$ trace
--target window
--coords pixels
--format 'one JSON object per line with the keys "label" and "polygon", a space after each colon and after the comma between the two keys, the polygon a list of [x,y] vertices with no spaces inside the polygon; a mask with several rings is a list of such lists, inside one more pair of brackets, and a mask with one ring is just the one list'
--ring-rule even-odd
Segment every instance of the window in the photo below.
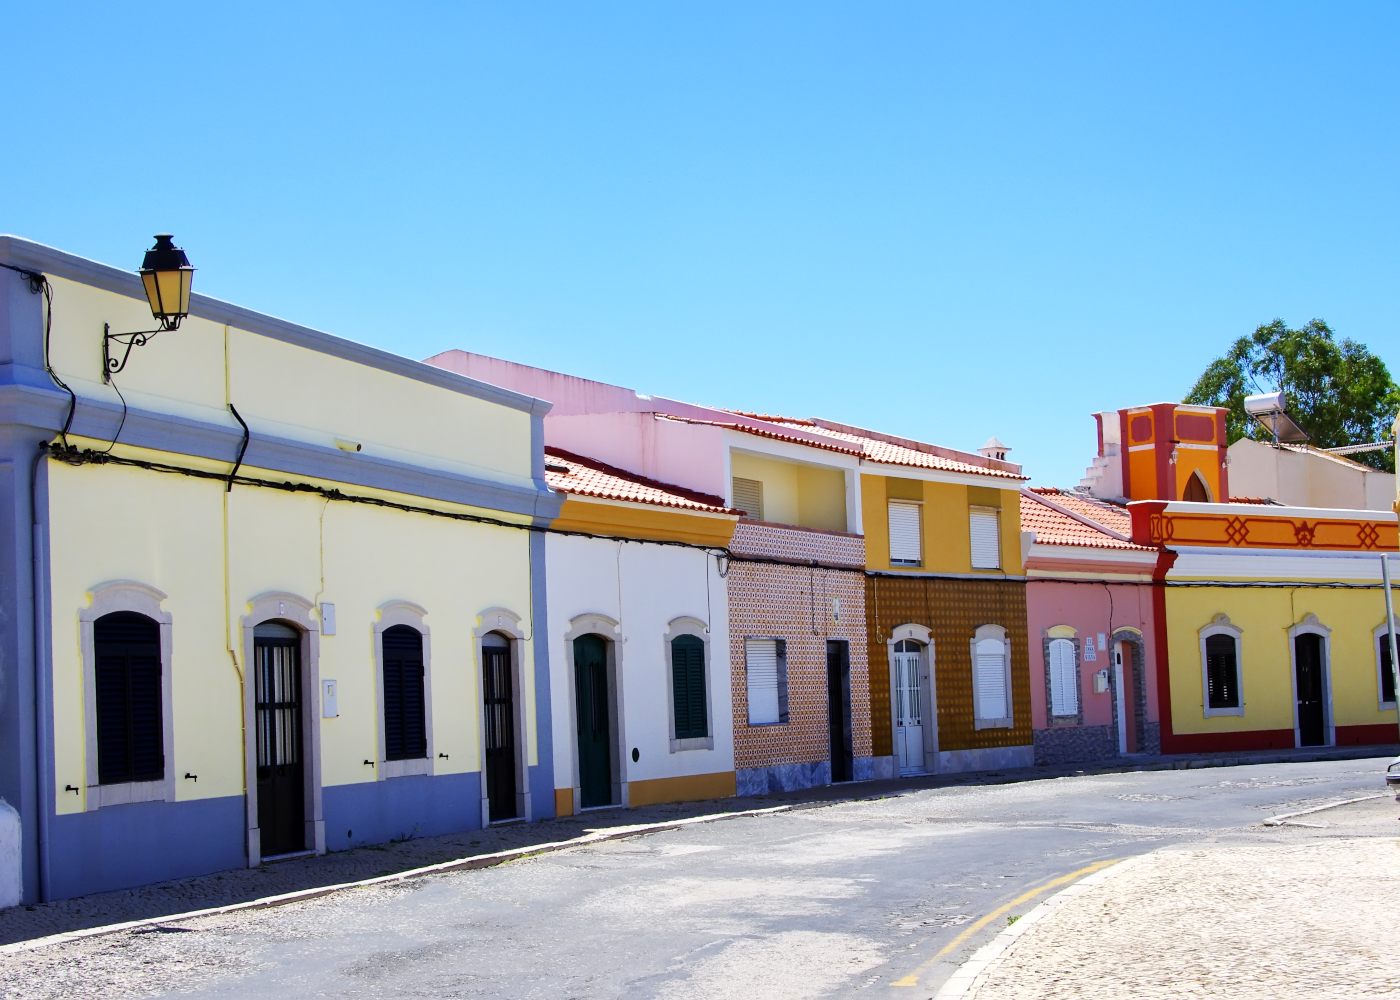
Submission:
{"label": "window", "polygon": [[971,644],[973,678],[975,729],[1012,726],[1010,654],[1010,645],[1004,628],[996,625],[984,625],[977,629]]}
{"label": "window", "polygon": [[422,633],[408,625],[396,625],[384,630],[381,636],[383,672],[384,760],[391,761],[427,758],[425,677]]}
{"label": "window", "polygon": [[1380,709],[1394,709],[1396,701],[1396,677],[1394,672],[1389,643],[1389,634],[1387,628],[1383,625],[1376,630],[1378,674],[1378,685]]}
{"label": "window", "polygon": [[1203,676],[1203,713],[1207,715],[1244,715],[1241,685],[1240,667],[1241,659],[1241,630],[1231,624],[1225,615],[1217,615],[1209,626],[1201,631],[1201,652]]}
{"label": "window", "polygon": [[1048,667],[1050,686],[1050,705],[1052,717],[1077,717],[1079,711],[1078,702],[1078,675],[1077,652],[1074,641],[1067,638],[1054,638],[1048,644]]}
{"label": "window", "polygon": [[670,641],[674,740],[706,739],[709,735],[706,700],[705,649],[703,640],[694,635],[681,634]]}
{"label": "window", "polygon": [[98,617],[93,626],[98,785],[159,781],[165,777],[165,751],[163,735],[163,695],[160,630],[156,621],[136,612],[117,612]]}
{"label": "window", "polygon": [[971,566],[975,569],[997,569],[1001,568],[1000,555],[999,509],[991,508],[973,508],[970,513]]}
{"label": "window", "polygon": [[733,480],[733,506],[738,509],[743,510],[750,519],[763,520],[763,486],[762,481],[735,476]]}
{"label": "window", "polygon": [[921,566],[922,560],[921,505],[913,502],[890,500],[888,506],[890,561],[893,566]]}
{"label": "window", "polygon": [[788,697],[785,641],[781,639],[764,639],[752,638],[745,640],[745,651],[748,703],[748,721],[750,725],[784,723],[788,722]]}

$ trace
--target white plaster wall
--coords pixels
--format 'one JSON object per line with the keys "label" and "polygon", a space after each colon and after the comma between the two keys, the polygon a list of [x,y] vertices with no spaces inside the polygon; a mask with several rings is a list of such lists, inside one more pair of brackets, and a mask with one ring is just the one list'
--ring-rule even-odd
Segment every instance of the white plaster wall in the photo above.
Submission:
{"label": "white plaster wall", "polygon": [[[641,542],[620,542],[550,535],[546,544],[552,710],[556,789],[576,785],[575,711],[566,638],[572,618],[594,612],[619,621],[623,638],[621,653],[620,772],[623,782],[732,771],[734,767],[728,624],[727,585],[718,575],[713,556],[703,550]],[[664,644],[670,621],[686,615],[708,623],[709,715],[714,748],[670,752],[669,668]],[[632,762],[631,749],[639,749],[640,761]]]}
{"label": "white plaster wall", "polygon": [[18,812],[4,800],[0,798],[0,909],[16,905],[20,902],[22,885],[21,825]]}

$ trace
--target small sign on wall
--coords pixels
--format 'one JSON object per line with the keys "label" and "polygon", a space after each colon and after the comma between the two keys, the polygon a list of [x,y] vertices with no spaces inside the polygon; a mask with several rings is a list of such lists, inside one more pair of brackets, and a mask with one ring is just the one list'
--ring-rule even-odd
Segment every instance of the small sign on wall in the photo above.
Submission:
{"label": "small sign on wall", "polygon": [[338,707],[337,680],[324,678],[321,682],[322,694],[322,718],[335,718],[339,716]]}
{"label": "small sign on wall", "polygon": [[1091,636],[1084,644],[1083,653],[1083,659],[1087,662],[1092,662],[1097,660],[1097,647]]}

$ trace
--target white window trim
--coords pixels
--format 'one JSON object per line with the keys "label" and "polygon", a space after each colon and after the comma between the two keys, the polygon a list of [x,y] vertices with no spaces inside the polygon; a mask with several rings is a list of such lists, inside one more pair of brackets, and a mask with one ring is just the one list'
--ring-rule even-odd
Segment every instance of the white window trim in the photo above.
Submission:
{"label": "white window trim", "polygon": [[[976,629],[970,643],[970,650],[973,687],[973,702],[974,728],[978,730],[992,728],[1011,728],[1014,724],[1014,717],[1011,660],[1011,642],[1006,629],[998,625],[987,624]],[[1001,640],[1003,654],[1006,716],[1001,718],[983,718],[977,715],[979,702],[977,686],[977,643],[990,639]]]}
{"label": "white window trim", "polygon": [[[534,819],[529,782],[530,737],[527,707],[524,631],[521,626],[523,618],[506,608],[490,607],[478,615],[478,624],[473,630],[473,647],[476,657],[475,685],[478,710],[477,747],[481,781],[481,813],[483,829],[490,824],[489,798],[485,769],[485,715],[483,677],[484,662],[483,641],[487,635],[495,633],[507,638],[515,687],[514,726],[516,742],[516,793],[518,818],[528,822]],[[533,704],[533,686],[528,701]],[[426,636],[425,632],[425,673],[426,669]]]}
{"label": "white window trim", "polygon": [[[743,636],[745,676],[745,724],[754,728],[789,725],[791,719],[790,708],[785,719],[783,707],[788,700],[786,641],[783,637],[771,635]],[[753,722],[749,708],[749,679],[748,644],[752,641],[770,641],[775,643],[775,654],[777,661],[777,684],[778,718],[771,722]]]}
{"label": "white window trim", "polygon": [[[976,571],[998,571],[1002,569],[1001,544],[1001,508],[980,506],[971,506],[969,510],[969,552],[971,568]],[[996,544],[994,555],[994,563],[990,565],[979,565],[976,560],[976,551],[972,544],[972,526],[978,516],[991,517],[995,526]]]}
{"label": "white window trim", "polygon": [[[693,750],[712,750],[714,746],[714,724],[712,702],[710,629],[701,619],[691,616],[680,616],[669,622],[667,631],[664,636],[664,661],[667,665],[667,695],[669,746],[671,753]],[[703,678],[707,736],[682,739],[676,738],[674,692],[674,667],[672,659],[672,641],[682,635],[692,635],[703,643]]]}
{"label": "white window trim", "polygon": [[[924,565],[923,555],[925,543],[923,508],[923,501],[896,497],[887,498],[887,540],[890,552],[889,562],[892,567],[911,568],[920,568]],[[917,520],[917,534],[919,554],[919,559],[896,559],[893,554],[894,540],[890,514],[895,506],[913,507]]]}
{"label": "white window trim", "polygon": [[[1381,700],[1383,689],[1381,677],[1383,666],[1380,650],[1380,643],[1388,636],[1388,625],[1383,620],[1372,632],[1372,649],[1376,664],[1378,711],[1394,711],[1398,705],[1395,700],[1387,701]],[[1397,635],[1397,641],[1400,642],[1400,616],[1394,622]],[[1400,684],[1397,684],[1396,693],[1400,697]]]}
{"label": "white window trim", "polygon": [[[85,724],[85,810],[92,811],[107,806],[139,802],[176,800],[175,780],[173,710],[172,615],[161,607],[168,596],[154,587],[132,580],[112,580],[92,587],[89,606],[79,609],[80,642],[84,676]],[[103,785],[99,783],[96,707],[95,649],[94,626],[96,620],[108,614],[124,611],[138,613],[155,621],[158,627],[161,662],[162,733],[165,776],[158,780]]]}
{"label": "white window trim", "polygon": [[[249,603],[250,612],[241,620],[244,687],[245,775],[256,776],[255,679],[251,672],[255,661],[256,627],[266,622],[281,621],[294,625],[301,634],[300,654],[302,658],[304,767],[306,786],[305,821],[310,828],[307,840],[318,855],[326,852],[322,786],[321,700],[319,666],[320,622],[312,602],[295,595],[283,592],[267,592],[253,598]],[[246,821],[245,832],[249,867],[256,867],[262,861],[257,796],[257,780],[245,781]]]}
{"label": "white window trim", "polygon": [[[426,625],[427,610],[408,601],[390,601],[378,608],[373,629],[376,689],[377,760],[376,779],[381,780],[414,775],[434,775],[436,757],[434,741],[430,628]],[[424,676],[425,728],[426,746],[425,757],[392,761],[386,759],[384,708],[384,662],[382,644],[382,636],[385,631],[400,624],[415,628],[422,636]]]}
{"label": "white window trim", "polygon": [[[1216,614],[1211,623],[1199,630],[1199,651],[1202,688],[1202,709],[1204,717],[1244,716],[1246,705],[1243,683],[1243,652],[1242,629],[1232,624],[1225,614]],[[1206,648],[1207,639],[1216,635],[1229,635],[1235,640],[1236,682],[1240,705],[1236,708],[1211,708],[1209,703],[1208,662]]]}
{"label": "white window trim", "polygon": [[[921,695],[921,708],[924,718],[923,728],[925,769],[931,771],[935,769],[939,750],[936,683],[936,652],[931,629],[914,623],[907,623],[894,627],[886,643],[890,682],[889,706],[891,739],[896,734],[897,706],[895,651],[896,644],[903,641],[914,641],[924,646],[921,655],[924,676],[920,679],[925,681]],[[898,750],[894,754],[897,769]]]}

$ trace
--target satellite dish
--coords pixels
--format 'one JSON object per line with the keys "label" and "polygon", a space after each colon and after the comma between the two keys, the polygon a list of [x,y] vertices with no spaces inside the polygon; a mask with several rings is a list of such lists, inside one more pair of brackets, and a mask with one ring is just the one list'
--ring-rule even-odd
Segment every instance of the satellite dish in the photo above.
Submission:
{"label": "satellite dish", "polygon": [[1252,395],[1245,398],[1244,407],[1247,414],[1269,431],[1275,444],[1283,443],[1302,444],[1309,442],[1309,436],[1286,413],[1286,396],[1281,390],[1276,392]]}

